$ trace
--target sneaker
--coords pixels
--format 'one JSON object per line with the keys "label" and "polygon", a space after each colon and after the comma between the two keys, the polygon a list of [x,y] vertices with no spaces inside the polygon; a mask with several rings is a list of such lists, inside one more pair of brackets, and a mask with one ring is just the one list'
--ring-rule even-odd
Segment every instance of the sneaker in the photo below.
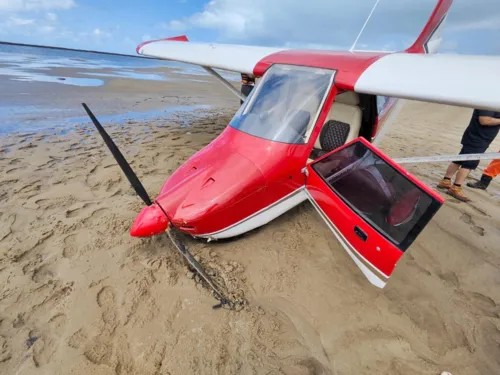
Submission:
{"label": "sneaker", "polygon": [[446,193],[463,202],[467,202],[471,200],[462,192],[463,187],[459,186],[452,185],[448,190]]}
{"label": "sneaker", "polygon": [[446,189],[446,190],[450,189],[452,185],[451,180],[447,179],[442,179],[437,186],[438,188],[442,189]]}

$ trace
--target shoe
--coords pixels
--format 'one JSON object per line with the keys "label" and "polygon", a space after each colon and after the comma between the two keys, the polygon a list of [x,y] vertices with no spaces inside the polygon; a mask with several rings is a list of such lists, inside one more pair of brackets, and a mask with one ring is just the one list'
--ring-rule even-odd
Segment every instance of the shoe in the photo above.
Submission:
{"label": "shoe", "polygon": [[463,188],[461,186],[457,186],[453,185],[448,190],[446,193],[463,202],[467,202],[470,201],[470,197],[469,199],[462,191]]}
{"label": "shoe", "polygon": [[452,185],[451,180],[447,179],[442,179],[437,186],[438,188],[442,189],[446,189],[446,190],[450,189]]}
{"label": "shoe", "polygon": [[490,176],[482,175],[480,180],[473,183],[468,181],[467,186],[472,188],[486,190],[490,183],[492,179]]}

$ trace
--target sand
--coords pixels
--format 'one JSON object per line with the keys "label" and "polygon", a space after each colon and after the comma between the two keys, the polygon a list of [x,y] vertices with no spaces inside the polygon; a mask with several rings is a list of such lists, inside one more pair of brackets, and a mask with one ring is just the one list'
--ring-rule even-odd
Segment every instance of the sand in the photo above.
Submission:
{"label": "sand", "polygon": [[[0,148],[0,374],[272,374],[439,374],[445,370],[454,374],[481,375],[500,373],[500,308],[500,183],[496,180],[488,191],[467,191],[474,201],[463,204],[448,196],[444,206],[406,254],[385,289],[379,290],[368,283],[308,202],[300,206],[267,225],[236,240],[206,243],[185,239],[190,251],[206,266],[216,269],[231,290],[243,294],[250,304],[243,311],[213,310],[214,298],[186,273],[186,268],[171,244],[160,239],[132,239],[127,232],[142,205],[91,125],[63,135],[42,134],[3,136]],[[152,197],[158,192],[166,177],[193,153],[211,141],[224,128],[235,109],[192,120],[189,127],[182,127],[178,121],[130,123],[123,127],[106,125]],[[471,110],[409,102],[399,116],[380,147],[393,157],[459,152],[459,138],[470,117]],[[439,180],[447,164],[407,166],[410,171],[432,186]],[[490,151],[500,149],[498,140]]]}

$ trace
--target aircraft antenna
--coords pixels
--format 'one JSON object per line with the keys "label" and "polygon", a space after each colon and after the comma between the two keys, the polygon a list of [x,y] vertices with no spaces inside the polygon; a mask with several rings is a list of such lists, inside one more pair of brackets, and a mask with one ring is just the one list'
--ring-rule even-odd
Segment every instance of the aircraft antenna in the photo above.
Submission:
{"label": "aircraft antenna", "polygon": [[370,13],[367,18],[356,39],[351,47],[349,51],[352,52],[354,49],[356,45],[366,26],[370,19],[378,4],[380,0],[376,0],[376,1]]}

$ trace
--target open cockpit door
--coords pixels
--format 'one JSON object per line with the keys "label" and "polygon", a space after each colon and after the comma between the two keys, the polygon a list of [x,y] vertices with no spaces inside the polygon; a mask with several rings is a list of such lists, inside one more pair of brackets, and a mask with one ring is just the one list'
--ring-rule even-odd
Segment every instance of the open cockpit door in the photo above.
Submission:
{"label": "open cockpit door", "polygon": [[408,248],[429,222],[444,202],[443,198],[411,175],[363,138],[360,137],[316,160],[307,166],[306,189],[310,200],[351,257],[373,285],[383,288],[394,270],[397,263]]}

